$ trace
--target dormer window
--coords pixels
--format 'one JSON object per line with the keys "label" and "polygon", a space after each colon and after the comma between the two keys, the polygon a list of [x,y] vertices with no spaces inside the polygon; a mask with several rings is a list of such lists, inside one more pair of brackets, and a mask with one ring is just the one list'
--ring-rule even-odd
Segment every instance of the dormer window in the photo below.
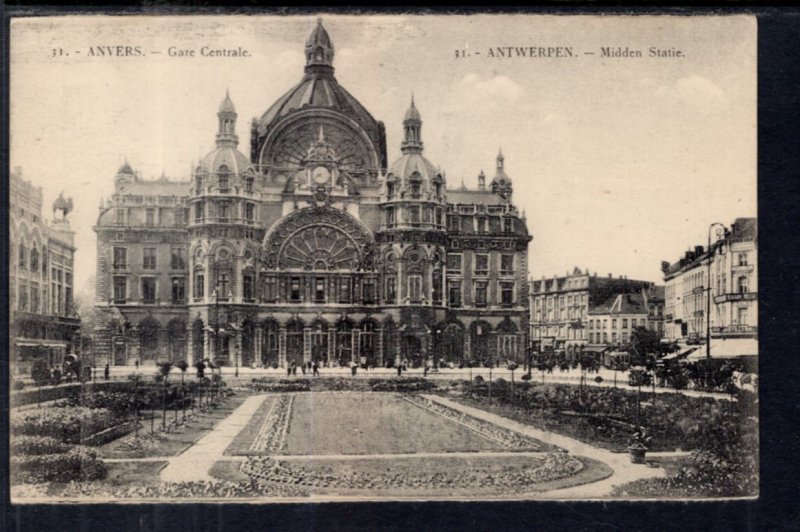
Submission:
{"label": "dormer window", "polygon": [[248,193],[253,193],[253,187],[254,181],[253,177],[247,177],[245,181],[245,192]]}
{"label": "dormer window", "polygon": [[394,197],[395,193],[395,187],[394,183],[387,183],[387,197],[390,199]]}
{"label": "dormer window", "polygon": [[227,166],[224,165],[219,167],[218,174],[218,187],[220,193],[224,193],[228,192],[229,188],[229,170]]}
{"label": "dormer window", "polygon": [[203,180],[201,176],[196,176],[195,179],[195,193],[198,195],[202,194],[203,190]]}

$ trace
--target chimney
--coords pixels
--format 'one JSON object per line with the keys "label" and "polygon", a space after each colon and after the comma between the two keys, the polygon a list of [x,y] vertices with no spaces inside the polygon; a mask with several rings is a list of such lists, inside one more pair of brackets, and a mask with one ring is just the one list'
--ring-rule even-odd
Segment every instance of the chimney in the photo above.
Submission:
{"label": "chimney", "polygon": [[702,255],[704,251],[704,247],[702,246],[695,246],[694,251],[696,256]]}

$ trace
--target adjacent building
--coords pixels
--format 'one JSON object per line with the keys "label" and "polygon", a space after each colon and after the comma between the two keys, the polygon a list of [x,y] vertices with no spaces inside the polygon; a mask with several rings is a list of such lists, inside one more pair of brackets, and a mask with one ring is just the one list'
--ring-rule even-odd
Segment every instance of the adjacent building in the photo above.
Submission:
{"label": "adjacent building", "polygon": [[729,228],[723,228],[717,240],[708,248],[698,246],[674,263],[662,262],[665,285],[665,335],[667,339],[683,344],[705,344],[710,322],[711,356],[757,356],[758,277],[757,260],[757,218],[737,218]]}
{"label": "adjacent building", "polygon": [[53,205],[53,220],[48,225],[42,215],[42,190],[23,178],[21,168],[14,168],[9,180],[9,306],[10,312],[9,329],[10,373],[13,378],[30,377],[35,366],[46,369],[61,366],[68,354],[80,355],[80,321],[76,313],[73,299],[74,289],[74,235],[67,217],[73,208],[71,198],[67,199],[60,195]]}
{"label": "adjacent building", "polygon": [[405,113],[398,155],[389,162],[385,128],[334,78],[334,44],[320,22],[306,41],[303,79],[250,124],[249,156],[240,151],[235,104],[227,93],[218,110],[214,149],[195,166],[190,181],[143,180],[127,163],[116,173],[114,195],[102,204],[97,223],[97,349],[115,364],[150,363],[157,360],[213,360],[222,364],[282,366],[315,360],[324,365],[345,365],[353,361],[374,366],[391,365],[404,358],[410,363],[521,360],[527,337],[527,251],[530,238],[524,218],[512,202],[513,188],[502,153],[497,154],[495,174],[488,185],[482,171],[476,189],[448,190],[445,173],[424,156],[422,117],[413,99]]}
{"label": "adjacent building", "polygon": [[[534,351],[560,354],[573,361],[585,352],[601,353],[609,345],[623,343],[622,337],[628,338],[635,318],[635,324],[657,329],[659,308],[663,314],[663,294],[659,300],[659,289],[651,282],[611,276],[601,277],[576,268],[564,276],[532,281],[530,292],[530,338]],[[626,328],[622,328],[623,314]]]}

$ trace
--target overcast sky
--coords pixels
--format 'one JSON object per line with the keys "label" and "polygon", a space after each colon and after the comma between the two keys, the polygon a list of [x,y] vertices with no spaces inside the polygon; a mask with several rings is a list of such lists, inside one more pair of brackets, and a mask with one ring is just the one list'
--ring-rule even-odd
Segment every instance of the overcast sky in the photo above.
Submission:
{"label": "overcast sky", "polygon": [[[406,16],[348,17],[324,15],[324,23],[335,45],[336,79],[386,125],[390,160],[399,155],[403,117],[412,92],[422,117],[425,155],[445,170],[449,187],[474,186],[482,167],[491,178],[499,145],[506,158],[506,171],[514,181],[514,202],[526,212],[531,233],[530,272],[534,278],[562,274],[575,267],[661,282],[660,260],[676,260],[688,247],[706,242],[708,223],[756,215],[756,23],[749,17],[666,17]],[[302,78],[304,61],[303,46],[316,17],[106,17],[19,19],[12,22],[11,59],[11,165],[23,167],[24,176],[44,188],[46,218],[50,218],[50,205],[61,190],[74,197],[73,227],[77,232],[76,285],[82,291],[95,270],[95,224],[100,200],[113,192],[113,176],[125,157],[146,178],[189,178],[191,164],[213,148],[217,108],[228,87],[239,114],[237,128],[243,152],[249,156],[249,123]],[[489,49],[505,47],[570,47],[573,58],[490,58]],[[143,57],[87,57],[90,45],[140,46]],[[201,46],[245,49],[251,58],[200,58]],[[644,58],[602,58],[601,46],[643,51]],[[649,47],[681,50],[683,58],[647,58]],[[168,47],[197,50],[195,58],[169,58]],[[467,50],[472,57],[455,59],[455,50]]]}

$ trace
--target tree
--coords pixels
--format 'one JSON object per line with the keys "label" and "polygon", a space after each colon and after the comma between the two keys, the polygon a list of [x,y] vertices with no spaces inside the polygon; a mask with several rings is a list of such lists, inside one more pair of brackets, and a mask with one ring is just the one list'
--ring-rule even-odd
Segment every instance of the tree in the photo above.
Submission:
{"label": "tree", "polygon": [[166,428],[166,392],[169,374],[172,368],[172,364],[169,360],[158,364],[159,376],[161,379],[163,384],[162,391],[162,428]]}
{"label": "tree", "polygon": [[644,327],[636,327],[631,334],[631,338],[626,350],[630,353],[634,361],[635,365],[645,365],[648,359],[648,355],[655,355],[660,352],[660,339],[657,332],[649,330]]}

